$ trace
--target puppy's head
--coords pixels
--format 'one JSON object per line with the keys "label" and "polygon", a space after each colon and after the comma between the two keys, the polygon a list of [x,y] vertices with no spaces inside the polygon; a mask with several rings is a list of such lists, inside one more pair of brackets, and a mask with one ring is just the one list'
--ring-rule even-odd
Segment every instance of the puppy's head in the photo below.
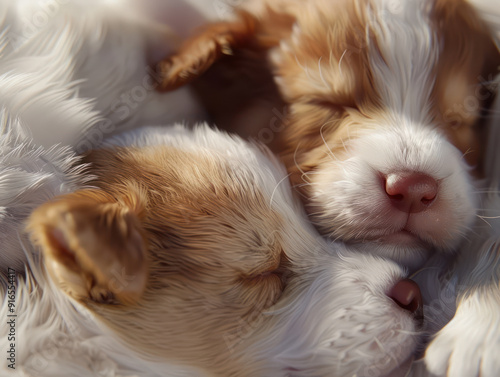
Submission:
{"label": "puppy's head", "polygon": [[476,128],[482,101],[491,99],[493,95],[481,86],[500,61],[487,30],[465,2],[433,1],[410,1],[398,4],[379,1],[336,2],[337,11],[323,12],[325,2],[300,17],[291,37],[273,55],[281,90],[291,105],[290,126],[286,135],[288,147],[284,154],[285,163],[292,174],[292,180],[304,195],[309,214],[323,235],[344,240],[363,250],[374,250],[413,268],[418,266],[432,249],[449,250],[455,247],[474,218],[476,201],[469,174],[469,165],[477,166],[480,162],[481,147],[480,134]]}
{"label": "puppy's head", "polygon": [[[285,247],[281,238],[282,228],[290,226],[272,201],[286,202],[277,183],[286,175],[276,164],[263,156],[258,150],[204,128],[197,133],[200,140],[198,144],[185,135],[182,148],[173,145],[114,147],[93,152],[86,157],[86,162],[91,163],[95,188],[63,196],[38,208],[31,216],[29,226],[33,239],[44,252],[46,268],[52,279],[68,294],[86,305],[138,349],[147,354],[212,369],[225,367],[217,361],[219,356],[228,353],[223,335],[247,322],[252,323],[254,315],[272,306],[281,295],[284,281],[283,268]],[[168,138],[157,131],[150,139]],[[218,150],[211,150],[206,144],[217,145]]]}
{"label": "puppy's head", "polygon": [[[47,272],[57,286],[84,305],[144,357],[199,367],[221,376],[240,376],[267,375],[284,376],[301,369],[315,375],[328,375],[345,363],[334,356],[348,344],[355,345],[370,353],[367,366],[383,352],[389,359],[403,346],[404,352],[397,352],[396,363],[406,359],[414,349],[417,324],[412,313],[417,308],[403,309],[392,298],[391,290],[405,274],[393,263],[357,255],[337,255],[335,244],[330,249],[310,225],[293,197],[284,172],[275,161],[256,147],[208,129],[192,131],[160,128],[124,135],[107,149],[92,152],[86,159],[95,175],[94,188],[63,196],[38,208],[30,217],[29,228],[34,242],[41,247]],[[356,354],[349,354],[346,372],[357,371]],[[342,333],[373,320],[365,331]],[[326,356],[319,362],[311,362],[311,354],[318,354],[318,350]],[[301,367],[293,358],[294,351],[305,362]],[[387,336],[390,331],[402,332],[403,336]],[[374,264],[383,278],[372,271]],[[377,341],[388,349],[374,346]]]}
{"label": "puppy's head", "polygon": [[[338,1],[316,0],[306,5],[292,2],[286,7],[279,3],[251,2],[265,4],[254,13],[258,26],[253,29],[257,41],[267,35],[266,25],[281,26],[275,33],[281,40],[270,43],[270,59],[280,91],[289,107],[287,126],[282,134],[285,146],[282,155],[294,185],[300,190],[311,218],[323,235],[344,240],[362,249],[373,249],[411,267],[419,266],[431,249],[451,250],[472,223],[476,206],[468,166],[480,168],[482,143],[478,122],[484,101],[490,101],[494,94],[481,86],[497,68],[500,59],[489,32],[466,1],[437,0],[394,2],[376,0]],[[280,14],[287,22],[274,23],[267,15]]]}

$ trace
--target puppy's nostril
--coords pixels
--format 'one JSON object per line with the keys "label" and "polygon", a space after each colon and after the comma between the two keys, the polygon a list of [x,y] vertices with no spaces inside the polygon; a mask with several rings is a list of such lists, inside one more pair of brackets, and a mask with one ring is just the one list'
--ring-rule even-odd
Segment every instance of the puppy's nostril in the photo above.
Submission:
{"label": "puppy's nostril", "polygon": [[409,279],[403,279],[395,284],[392,288],[387,295],[400,307],[413,313],[418,313],[422,310],[423,302],[421,292],[417,284],[413,281]]}
{"label": "puppy's nostril", "polygon": [[386,176],[384,184],[386,193],[390,199],[392,206],[403,212],[411,213],[415,213],[424,211],[435,201],[438,194],[438,184],[436,180],[429,176],[421,173],[411,172],[400,172],[396,173],[392,173]]}
{"label": "puppy's nostril", "polygon": [[404,195],[401,194],[391,195],[388,194],[388,195],[391,200],[398,201],[403,201],[405,199]]}

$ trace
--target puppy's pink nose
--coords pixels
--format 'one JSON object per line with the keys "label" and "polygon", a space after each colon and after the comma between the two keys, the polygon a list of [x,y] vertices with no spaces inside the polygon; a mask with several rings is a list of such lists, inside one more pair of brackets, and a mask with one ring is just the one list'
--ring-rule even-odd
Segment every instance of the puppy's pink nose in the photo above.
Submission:
{"label": "puppy's pink nose", "polygon": [[417,284],[413,281],[409,279],[403,279],[395,284],[389,292],[388,295],[391,299],[395,301],[398,306],[413,313],[417,313],[421,311],[423,307],[423,302],[421,292]]}
{"label": "puppy's pink nose", "polygon": [[393,206],[402,212],[413,213],[421,212],[427,209],[434,201],[438,193],[438,184],[435,179],[425,174],[412,172],[401,172],[387,175],[385,181],[385,190]]}

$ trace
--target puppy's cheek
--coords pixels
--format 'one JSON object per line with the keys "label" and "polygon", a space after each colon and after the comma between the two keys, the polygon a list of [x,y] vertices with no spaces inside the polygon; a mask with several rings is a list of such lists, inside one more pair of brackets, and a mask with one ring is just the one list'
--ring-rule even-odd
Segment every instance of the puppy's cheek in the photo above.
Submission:
{"label": "puppy's cheek", "polygon": [[[474,203],[465,199],[460,200],[458,205],[456,200],[448,199],[439,202],[426,213],[422,213],[421,216],[416,215],[409,219],[408,224],[411,228],[417,229],[420,236],[425,240],[436,246],[441,250],[453,250],[461,240],[460,235],[471,226],[475,217]],[[458,193],[450,189],[451,193],[455,194],[459,198],[466,198],[469,196],[465,193]]]}
{"label": "puppy's cheek", "polygon": [[357,191],[359,191],[354,182],[348,175],[349,171],[349,166],[345,161],[340,161],[319,164],[316,170],[310,176],[310,183],[307,187],[308,191],[305,192],[308,197],[306,208],[307,213],[313,220],[318,229],[323,235],[335,232],[342,220],[352,212],[349,207],[353,200],[356,201]]}
{"label": "puppy's cheek", "polygon": [[478,115],[474,113],[475,114],[469,115],[466,120],[456,115],[452,115],[450,120],[440,125],[445,136],[448,141],[463,154],[463,157],[470,166],[474,167],[478,164],[480,157],[483,152],[480,143],[480,130],[472,126],[477,123]]}
{"label": "puppy's cheek", "polygon": [[[306,193],[308,196],[307,203],[305,207],[309,218],[312,219],[317,228],[322,235],[327,235],[334,231],[333,219],[337,206],[335,203],[335,197],[331,195],[335,191],[334,187],[336,182],[333,178],[329,178],[331,172],[319,170],[316,172],[317,176],[313,182],[308,186],[308,190]],[[321,175],[321,179],[317,178]]]}

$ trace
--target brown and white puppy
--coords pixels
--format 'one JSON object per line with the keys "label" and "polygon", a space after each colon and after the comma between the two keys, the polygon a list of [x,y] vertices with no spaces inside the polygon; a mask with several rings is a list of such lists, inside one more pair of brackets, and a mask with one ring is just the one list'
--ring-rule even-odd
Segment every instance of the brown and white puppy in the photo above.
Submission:
{"label": "brown and white puppy", "polygon": [[269,62],[282,95],[289,108],[285,129],[280,136],[284,145],[279,151],[296,187],[302,194],[311,219],[324,236],[345,241],[357,249],[389,257],[413,269],[421,265],[433,250],[450,251],[456,247],[473,222],[477,206],[470,169],[481,165],[482,135],[477,126],[483,100],[491,100],[493,94],[480,85],[496,69],[500,60],[487,28],[466,1],[445,0],[405,1],[374,0],[336,1],[254,0],[245,4],[236,21],[217,24],[186,44],[184,49],[160,66],[165,75],[164,87],[193,79],[211,65],[217,57],[234,48],[256,45],[269,49]]}
{"label": "brown and white puppy", "polygon": [[[47,278],[55,284],[30,283],[19,288],[18,310],[28,331],[39,322],[29,320],[31,300],[36,300],[37,294],[28,294],[31,289],[42,290],[46,298],[37,305],[51,304],[53,319],[41,328],[46,332],[73,323],[72,339],[94,346],[120,366],[139,365],[144,376],[332,376],[362,375],[387,376],[403,375],[419,342],[419,292],[394,262],[353,252],[341,244],[327,244],[308,222],[299,202],[293,198],[285,170],[265,149],[203,126],[192,131],[180,127],[161,127],[131,132],[113,139],[104,149],[91,152],[85,159],[94,178],[92,186],[58,198],[39,207],[30,217],[29,228],[33,240],[41,249],[47,276],[39,272],[41,282]],[[20,336],[24,357],[29,358],[34,347],[43,347],[44,337],[32,329],[36,342]],[[70,375],[71,363],[60,363],[65,366],[50,376]],[[106,347],[93,341],[108,333]],[[56,349],[50,362],[57,363],[61,350]],[[88,333],[98,323],[97,334]],[[37,376],[45,376],[39,368]]]}

